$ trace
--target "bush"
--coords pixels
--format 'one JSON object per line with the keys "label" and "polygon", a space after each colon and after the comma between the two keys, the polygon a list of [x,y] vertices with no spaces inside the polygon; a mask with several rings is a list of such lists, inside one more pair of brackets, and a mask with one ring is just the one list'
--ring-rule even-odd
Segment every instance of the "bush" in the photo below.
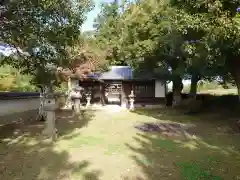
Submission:
{"label": "bush", "polygon": [[28,75],[23,75],[16,69],[10,66],[4,66],[0,67],[0,91],[8,91],[23,92],[36,91],[37,89],[35,86],[30,83],[32,77]]}

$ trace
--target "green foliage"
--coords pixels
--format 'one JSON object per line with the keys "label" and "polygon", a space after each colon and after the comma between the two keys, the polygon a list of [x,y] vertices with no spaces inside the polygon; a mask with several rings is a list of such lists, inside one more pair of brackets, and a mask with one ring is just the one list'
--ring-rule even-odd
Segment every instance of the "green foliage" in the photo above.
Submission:
{"label": "green foliage", "polygon": [[30,84],[30,82],[32,78],[30,75],[24,75],[20,74],[19,70],[16,69],[10,66],[2,66],[4,67],[0,67],[0,91],[8,91],[27,92],[32,92],[37,90],[37,89],[34,85]]}
{"label": "green foliage", "polygon": [[[239,12],[237,12],[237,9],[240,5],[240,1],[227,1],[223,0],[213,1],[201,0],[193,3],[193,1],[171,0],[171,5],[184,11],[190,16],[194,17],[198,17],[201,19],[201,23],[197,24],[193,24],[192,28],[197,29],[199,28],[203,30],[202,42],[208,51],[207,57],[208,61],[208,64],[210,64],[213,72],[215,71],[218,75],[222,76],[228,80],[232,78],[229,78],[229,72],[236,82],[239,78],[238,72],[239,64],[238,59],[239,55],[239,36],[240,38],[239,29]],[[195,18],[193,22],[197,22],[195,21],[199,18]]]}
{"label": "green foliage", "polygon": [[67,82],[62,82],[57,88],[56,86],[55,92],[63,93],[67,92],[68,88],[67,86]]}
{"label": "green foliage", "polygon": [[33,75],[35,84],[51,84],[55,82],[55,74],[52,72],[56,70],[55,68],[49,68],[50,65],[54,67],[67,65],[69,61],[66,47],[72,47],[79,38],[80,33],[80,28],[85,18],[85,13],[91,9],[91,2],[88,0],[74,0],[76,1],[68,0],[64,1],[50,0],[39,1],[31,0],[25,0],[19,1],[13,0],[15,1],[6,1],[6,3],[3,7],[3,12],[1,13],[0,32],[0,42],[12,46],[16,51],[15,55],[5,59],[5,62],[22,71],[21,73]]}
{"label": "green foliage", "polygon": [[180,79],[192,77],[192,81],[196,83],[202,79],[211,81],[217,76],[222,77],[225,82],[236,84],[240,89],[240,65],[239,61],[240,53],[239,49],[240,41],[240,35],[239,31],[240,23],[240,13],[236,10],[240,6],[240,2],[235,0],[230,2],[223,0],[212,1],[204,0],[195,1],[173,0],[167,1],[138,1],[134,3],[125,4],[124,8],[119,6],[116,2],[104,5],[100,14],[96,21],[97,26],[96,37],[104,46],[109,51],[108,58],[110,64],[123,65],[130,65],[136,69],[142,69],[153,72],[160,77],[168,81],[173,81],[179,85]]}
{"label": "green foliage", "polygon": [[[110,52],[108,57],[110,64],[125,65],[130,65],[136,69],[147,69],[162,77],[164,77],[168,80],[172,80],[178,78],[179,76],[184,77],[199,67],[197,74],[202,74],[206,72],[205,69],[208,69],[207,63],[201,59],[206,59],[207,49],[201,44],[196,45],[185,42],[192,39],[192,37],[197,38],[196,35],[201,36],[203,26],[200,26],[201,18],[197,18],[194,22],[195,17],[190,16],[183,11],[178,10],[161,1],[143,1],[138,3],[129,3],[124,12],[116,14],[106,8],[102,9],[102,14],[105,18],[104,24],[99,21],[101,25],[99,29],[98,28],[97,38],[102,40],[108,41],[107,47]],[[186,33],[187,30],[186,23],[189,27],[197,24],[202,28],[197,31],[196,28]],[[170,67],[173,71],[168,71]],[[190,25],[189,22],[194,21]],[[110,16],[106,11],[109,11]]]}

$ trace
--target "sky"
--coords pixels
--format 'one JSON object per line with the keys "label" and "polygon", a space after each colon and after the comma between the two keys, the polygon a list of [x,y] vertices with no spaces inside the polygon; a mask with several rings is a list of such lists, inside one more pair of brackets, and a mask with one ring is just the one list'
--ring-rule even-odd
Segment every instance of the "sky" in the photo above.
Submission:
{"label": "sky", "polygon": [[82,27],[82,31],[88,31],[93,30],[93,26],[92,28],[94,20],[97,16],[99,12],[100,14],[100,4],[104,2],[112,2],[112,0],[93,0],[95,5],[94,9],[90,12],[87,15],[87,19],[83,25]]}

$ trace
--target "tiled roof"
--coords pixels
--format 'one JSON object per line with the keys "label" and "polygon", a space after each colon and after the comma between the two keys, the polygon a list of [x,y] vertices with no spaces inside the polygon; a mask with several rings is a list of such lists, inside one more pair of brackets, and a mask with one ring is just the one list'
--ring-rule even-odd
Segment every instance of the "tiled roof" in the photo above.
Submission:
{"label": "tiled roof", "polygon": [[132,79],[132,68],[128,66],[112,66],[110,70],[107,72],[105,72],[100,75],[99,79],[105,80],[109,79],[120,80],[128,80]]}
{"label": "tiled roof", "polygon": [[132,68],[128,66],[112,66],[110,70],[106,72],[100,73],[92,73],[87,76],[92,79],[107,80],[128,80],[137,79],[146,80],[153,79],[157,79],[159,78],[155,77],[154,73],[153,73],[149,71],[139,71],[137,72],[132,70]]}

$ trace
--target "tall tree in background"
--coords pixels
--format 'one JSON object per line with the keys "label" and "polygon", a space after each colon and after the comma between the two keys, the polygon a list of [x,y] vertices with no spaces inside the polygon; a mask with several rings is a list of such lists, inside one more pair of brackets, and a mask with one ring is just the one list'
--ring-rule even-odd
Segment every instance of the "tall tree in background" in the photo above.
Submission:
{"label": "tall tree in background", "polygon": [[112,64],[123,65],[131,65],[136,69],[145,68],[145,70],[152,71],[159,75],[163,75],[169,81],[173,81],[174,93],[176,103],[180,102],[180,95],[182,88],[182,79],[190,77],[192,82],[190,93],[195,97],[197,89],[197,84],[200,79],[212,79],[218,76],[234,80],[240,90],[238,63],[239,51],[239,21],[240,16],[237,7],[240,6],[239,1],[233,1],[229,2],[224,0],[213,1],[201,0],[193,3],[192,1],[171,0],[169,1],[139,1],[135,3],[129,3],[124,9],[124,11],[119,12],[119,7],[114,10],[112,4],[104,6],[99,17],[103,17],[99,21],[96,38],[103,42],[106,48],[110,52],[108,58]]}
{"label": "tall tree in background", "polygon": [[96,28],[96,40],[97,40],[100,47],[105,50],[106,54],[106,59],[110,64],[119,65],[126,65],[125,60],[123,57],[122,50],[122,46],[123,42],[122,39],[123,29],[124,23],[125,23],[121,17],[122,16],[121,7],[117,1],[115,1],[111,3],[106,3],[102,4],[101,12],[100,13],[97,18],[96,18],[94,27]]}
{"label": "tall tree in background", "polygon": [[231,1],[220,0],[216,1],[212,1],[202,0],[197,2],[187,1],[183,1],[171,0],[171,5],[186,12],[190,16],[201,17],[201,23],[197,26],[193,26],[196,28],[200,27],[204,27],[204,40],[205,46],[208,50],[208,56],[212,60],[207,64],[211,64],[216,74],[224,78],[226,77],[231,80],[230,73],[235,82],[238,88],[238,93],[240,96],[240,91],[239,58],[239,35],[240,37],[239,30],[239,17],[240,19],[239,10],[240,2],[235,0]]}
{"label": "tall tree in background", "polygon": [[[125,6],[125,11],[119,14],[117,19],[113,21],[109,17],[109,21],[102,26],[100,30],[99,37],[112,43],[109,46],[111,50],[111,53],[109,57],[111,63],[119,65],[130,65],[138,70],[151,71],[155,71],[158,76],[168,75],[167,81],[173,78],[176,91],[181,92],[182,86],[181,82],[184,71],[183,66],[183,59],[181,45],[183,40],[180,34],[175,30],[173,24],[168,17],[173,15],[172,10],[165,3],[153,1],[145,1],[136,4],[131,2],[126,8]],[[168,69],[172,69],[171,73]]]}

